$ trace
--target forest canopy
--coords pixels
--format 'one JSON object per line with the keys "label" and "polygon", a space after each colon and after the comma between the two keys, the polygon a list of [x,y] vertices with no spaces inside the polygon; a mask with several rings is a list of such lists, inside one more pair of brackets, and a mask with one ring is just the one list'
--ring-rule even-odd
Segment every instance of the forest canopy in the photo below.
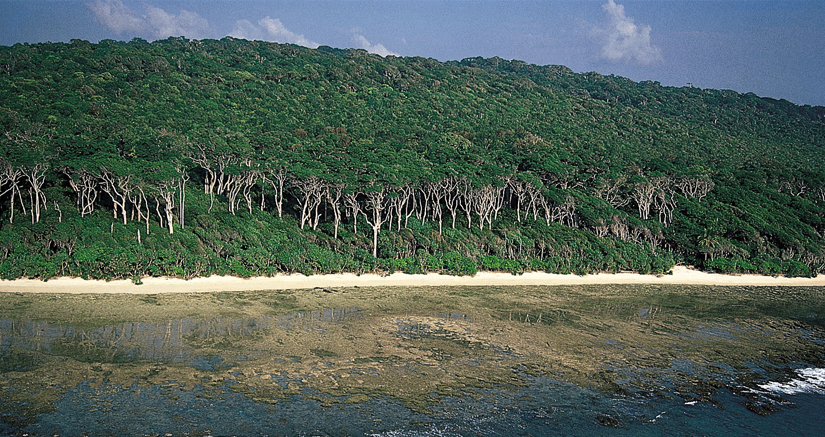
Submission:
{"label": "forest canopy", "polygon": [[381,57],[362,50],[318,49],[238,39],[190,40],[180,37],[149,43],[143,40],[28,44],[0,48],[0,278],[75,276],[108,279],[167,275],[187,278],[215,274],[246,276],[281,273],[386,272],[473,274],[479,270],[519,272],[530,270],[564,273],[618,272],[666,273],[676,262],[718,272],[815,277],[825,266],[825,109],[725,90],[675,87],[496,58],[444,62],[418,57]]}

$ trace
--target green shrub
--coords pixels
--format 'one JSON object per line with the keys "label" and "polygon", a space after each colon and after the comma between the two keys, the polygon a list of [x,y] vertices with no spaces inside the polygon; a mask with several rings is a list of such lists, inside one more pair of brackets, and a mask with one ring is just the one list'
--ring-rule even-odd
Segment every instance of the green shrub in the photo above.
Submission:
{"label": "green shrub", "polygon": [[782,272],[782,267],[773,261],[764,260],[759,263],[757,268],[758,272],[763,275],[772,276],[779,276]]}
{"label": "green shrub", "polygon": [[712,271],[720,273],[732,273],[737,271],[736,261],[728,258],[716,258],[705,263],[705,268]]}
{"label": "green shrub", "polygon": [[480,257],[480,265],[482,270],[489,271],[497,271],[501,269],[502,264],[502,260],[498,256],[490,255],[484,255]]}
{"label": "green shrub", "polygon": [[788,260],[783,263],[783,269],[785,277],[811,277],[811,273],[810,268],[806,265],[800,262],[793,260]]}
{"label": "green shrub", "polygon": [[509,260],[503,260],[501,264],[501,270],[511,273],[515,275],[523,272],[523,266],[519,261],[513,260],[507,259]]}

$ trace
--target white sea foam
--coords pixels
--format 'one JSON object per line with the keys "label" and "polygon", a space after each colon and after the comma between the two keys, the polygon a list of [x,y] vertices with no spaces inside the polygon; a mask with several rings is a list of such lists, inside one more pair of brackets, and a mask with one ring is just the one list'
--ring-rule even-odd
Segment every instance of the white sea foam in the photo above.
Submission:
{"label": "white sea foam", "polygon": [[761,388],[771,392],[789,395],[804,393],[810,393],[825,394],[825,368],[806,368],[795,370],[800,377],[783,383],[777,382],[769,382],[758,386]]}
{"label": "white sea foam", "polygon": [[373,434],[366,434],[370,437],[448,437],[459,436],[459,434],[452,433],[446,429],[440,429],[436,428],[431,428],[425,431],[403,430],[392,430],[381,433]]}

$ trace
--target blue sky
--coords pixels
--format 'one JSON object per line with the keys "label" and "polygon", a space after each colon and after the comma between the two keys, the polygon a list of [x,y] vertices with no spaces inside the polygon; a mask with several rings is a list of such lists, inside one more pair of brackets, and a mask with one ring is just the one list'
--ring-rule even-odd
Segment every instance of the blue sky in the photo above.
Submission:
{"label": "blue sky", "polygon": [[578,73],[591,71],[628,77],[636,81],[655,80],[665,85],[728,89],[805,104],[825,106],[825,1],[695,0],[599,0],[561,1],[483,0],[469,1],[447,0],[329,0],[307,1],[213,0],[0,0],[0,45],[83,39],[94,42],[104,39],[129,40],[136,37],[152,40],[181,35],[194,39],[230,36],[298,44],[313,47],[320,45],[363,48],[380,55],[421,56],[445,61],[477,56],[522,60],[530,63],[566,65]]}

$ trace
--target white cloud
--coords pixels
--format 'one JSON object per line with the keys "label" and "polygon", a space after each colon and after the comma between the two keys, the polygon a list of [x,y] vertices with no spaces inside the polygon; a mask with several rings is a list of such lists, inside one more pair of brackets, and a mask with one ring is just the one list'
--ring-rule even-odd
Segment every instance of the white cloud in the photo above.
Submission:
{"label": "white cloud", "polygon": [[353,41],[360,46],[358,47],[364,49],[371,53],[379,55],[385,57],[389,55],[398,56],[397,54],[391,51],[381,44],[371,44],[363,35],[359,34],[355,34],[353,37]]}
{"label": "white cloud", "polygon": [[293,32],[286,28],[280,20],[266,16],[258,21],[258,26],[247,20],[237,20],[234,28],[228,35],[233,37],[254,40],[264,40],[282,43],[289,43],[311,48],[317,48],[320,44],[308,39],[302,35]]}
{"label": "white cloud", "polygon": [[626,62],[633,61],[646,65],[662,60],[660,49],[652,44],[650,34],[651,26],[643,24],[635,24],[633,18],[626,16],[622,5],[617,4],[612,0],[601,6],[607,15],[608,21],[607,27],[603,29],[596,29],[596,34],[602,41],[601,58],[614,62],[622,61]]}
{"label": "white cloud", "polygon": [[208,36],[209,30],[209,23],[205,18],[194,12],[183,10],[177,15],[169,13],[164,10],[144,3],[145,15],[141,15],[125,6],[121,0],[98,0],[87,4],[100,22],[109,29],[118,34],[125,32],[147,35],[160,39],[172,36],[184,36],[197,39]]}
{"label": "white cloud", "polygon": [[263,32],[261,30],[248,20],[242,19],[243,20],[236,20],[235,27],[228,35],[229,36],[242,39],[253,40],[264,40]]}
{"label": "white cloud", "polygon": [[119,0],[104,0],[88,3],[86,7],[89,7],[101,23],[115,33],[120,34],[123,32],[139,32],[143,31],[146,25],[145,20],[137,15],[132,10],[128,8]]}
{"label": "white cloud", "polygon": [[303,36],[290,31],[281,23],[279,19],[273,19],[268,16],[258,21],[259,25],[263,27],[271,37],[275,38],[275,42],[287,43],[291,43],[311,48],[317,48],[319,44],[308,39]]}
{"label": "white cloud", "polygon": [[147,16],[147,20],[153,33],[159,38],[164,38],[170,36],[185,36],[193,38],[201,38],[208,32],[209,26],[208,21],[196,13],[181,9],[180,14],[176,15],[168,13],[161,9],[150,5],[146,5]]}

